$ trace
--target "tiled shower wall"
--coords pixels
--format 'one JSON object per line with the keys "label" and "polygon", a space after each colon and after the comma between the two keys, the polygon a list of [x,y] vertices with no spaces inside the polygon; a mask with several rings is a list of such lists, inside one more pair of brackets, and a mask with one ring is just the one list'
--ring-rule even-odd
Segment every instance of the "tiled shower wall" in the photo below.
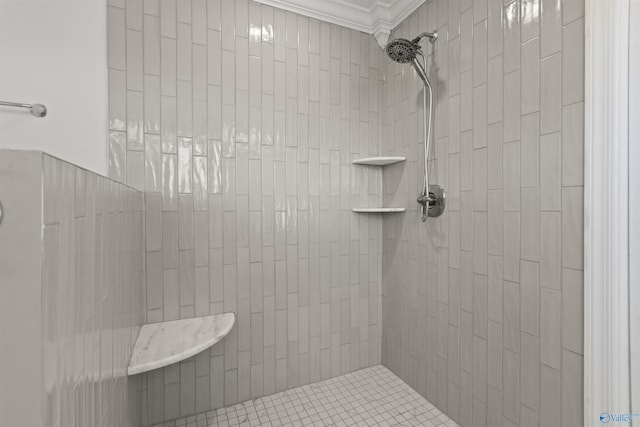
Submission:
{"label": "tiled shower wall", "polygon": [[384,219],[382,362],[463,426],[561,425],[582,427],[583,317],[583,161],[584,3],[580,0],[432,0],[406,19],[391,37],[411,38],[423,31],[440,31],[436,44],[421,43],[428,54],[427,70],[434,87],[434,130],[430,166],[430,181],[446,187],[447,207],[442,217],[420,223],[415,199],[421,188],[422,156],[422,84],[410,67],[386,62],[382,102],[384,106],[382,149],[385,154],[407,155],[408,163],[386,169],[384,179],[385,204],[405,206],[410,210],[402,216],[389,216]]}
{"label": "tiled shower wall", "polygon": [[143,194],[121,184],[47,155],[41,155],[43,162],[42,173],[43,191],[42,272],[43,344],[43,380],[44,426],[140,426],[141,420],[142,382],[140,378],[128,377],[126,371],[139,329],[144,320],[144,275]]}
{"label": "tiled shower wall", "polygon": [[3,207],[0,229],[1,350],[0,391],[2,398],[0,424],[8,426],[139,426],[141,422],[142,381],[141,377],[128,377],[126,372],[131,352],[144,318],[144,275],[143,194],[121,184],[42,153],[33,151],[0,150],[0,197]]}
{"label": "tiled shower wall", "polygon": [[146,220],[147,322],[156,322],[226,312],[237,312],[237,325],[221,343],[193,358],[146,375],[145,424],[153,424],[345,373],[380,362],[380,293],[382,234],[382,218],[350,213],[353,206],[375,206],[382,202],[381,170],[350,165],[352,159],[379,153],[380,53],[372,36],[244,0],[126,0],[110,0],[108,10],[109,44],[109,80],[110,176],[145,191]]}

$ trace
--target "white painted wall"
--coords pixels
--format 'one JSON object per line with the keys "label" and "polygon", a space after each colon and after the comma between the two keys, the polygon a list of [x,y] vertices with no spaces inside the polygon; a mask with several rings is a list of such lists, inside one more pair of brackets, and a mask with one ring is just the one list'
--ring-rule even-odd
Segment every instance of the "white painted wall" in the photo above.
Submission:
{"label": "white painted wall", "polygon": [[[629,229],[629,248],[630,284],[629,288],[630,296],[630,336],[631,358],[630,362],[631,376],[631,412],[640,414],[640,309],[640,265],[638,261],[640,257],[640,201],[637,196],[640,192],[640,168],[636,167],[640,164],[640,124],[637,119],[640,115],[640,83],[638,79],[640,72],[640,0],[630,2],[629,49],[629,172]],[[633,427],[640,427],[640,417],[633,417]]]}
{"label": "white painted wall", "polygon": [[632,302],[638,293],[633,284],[635,246],[629,249],[634,237],[637,218],[631,217],[638,209],[633,200],[638,187],[635,183],[637,165],[633,163],[637,133],[633,113],[637,111],[637,103],[633,98],[637,89],[634,72],[638,73],[630,49],[637,49],[634,26],[635,0],[586,0],[585,5],[585,180],[585,246],[584,319],[585,323],[584,348],[584,415],[585,425],[602,425],[598,417],[604,412],[612,414],[629,414],[636,405],[632,400],[632,375],[638,367],[631,365],[632,346],[636,339],[630,337],[635,331],[633,323],[637,309]]}
{"label": "white painted wall", "polygon": [[40,150],[98,173],[106,175],[108,169],[106,136],[107,116],[107,73],[106,0],[0,0],[0,101],[45,104],[49,111],[45,118],[35,118],[26,111],[0,108],[0,148]]}

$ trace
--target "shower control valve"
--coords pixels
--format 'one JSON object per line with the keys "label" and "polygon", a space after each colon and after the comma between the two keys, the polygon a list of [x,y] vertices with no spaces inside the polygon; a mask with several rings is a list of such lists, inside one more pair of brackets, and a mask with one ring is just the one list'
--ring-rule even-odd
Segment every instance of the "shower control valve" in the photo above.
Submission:
{"label": "shower control valve", "polygon": [[417,199],[417,203],[423,205],[423,206],[430,205],[434,202],[435,202],[435,198],[433,197],[431,191],[428,195],[423,193],[419,195]]}
{"label": "shower control valve", "polygon": [[446,201],[446,194],[443,187],[436,185],[429,185],[429,190],[428,195],[423,193],[420,194],[417,199],[417,203],[421,205],[420,209],[422,222],[426,221],[427,217],[438,217],[444,212]]}

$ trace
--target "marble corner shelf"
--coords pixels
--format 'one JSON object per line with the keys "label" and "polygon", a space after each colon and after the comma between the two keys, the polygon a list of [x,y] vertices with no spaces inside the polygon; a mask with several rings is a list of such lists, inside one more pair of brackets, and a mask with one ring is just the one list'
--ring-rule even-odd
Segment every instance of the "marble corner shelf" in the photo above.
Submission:
{"label": "marble corner shelf", "polygon": [[352,209],[352,212],[359,213],[396,213],[405,212],[406,208],[385,208],[379,207],[381,208],[356,208]]}
{"label": "marble corner shelf", "polygon": [[212,346],[224,338],[231,330],[235,322],[235,313],[225,313],[223,314],[213,315],[180,320],[162,322],[143,325],[140,330],[128,367],[128,375],[134,375],[170,365],[188,358]]}
{"label": "marble corner shelf", "polygon": [[406,161],[406,157],[370,157],[368,158],[364,158],[353,160],[352,163],[358,165],[381,166],[385,166],[397,163]]}

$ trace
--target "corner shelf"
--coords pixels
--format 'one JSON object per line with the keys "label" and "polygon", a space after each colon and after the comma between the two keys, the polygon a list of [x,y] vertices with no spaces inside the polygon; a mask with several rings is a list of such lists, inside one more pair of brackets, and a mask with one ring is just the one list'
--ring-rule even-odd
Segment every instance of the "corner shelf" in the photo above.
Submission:
{"label": "corner shelf", "polygon": [[231,330],[235,322],[235,313],[230,313],[220,314],[187,319],[147,324],[141,327],[128,367],[128,375],[134,375],[166,366],[186,359],[212,346],[224,338]]}
{"label": "corner shelf", "polygon": [[399,213],[404,212],[407,210],[404,208],[386,208],[381,207],[377,208],[356,208],[352,209],[352,212],[359,213]]}
{"label": "corner shelf", "polygon": [[385,166],[397,163],[406,161],[406,157],[371,157],[367,158],[364,158],[353,160],[352,163],[357,165],[380,166]]}

